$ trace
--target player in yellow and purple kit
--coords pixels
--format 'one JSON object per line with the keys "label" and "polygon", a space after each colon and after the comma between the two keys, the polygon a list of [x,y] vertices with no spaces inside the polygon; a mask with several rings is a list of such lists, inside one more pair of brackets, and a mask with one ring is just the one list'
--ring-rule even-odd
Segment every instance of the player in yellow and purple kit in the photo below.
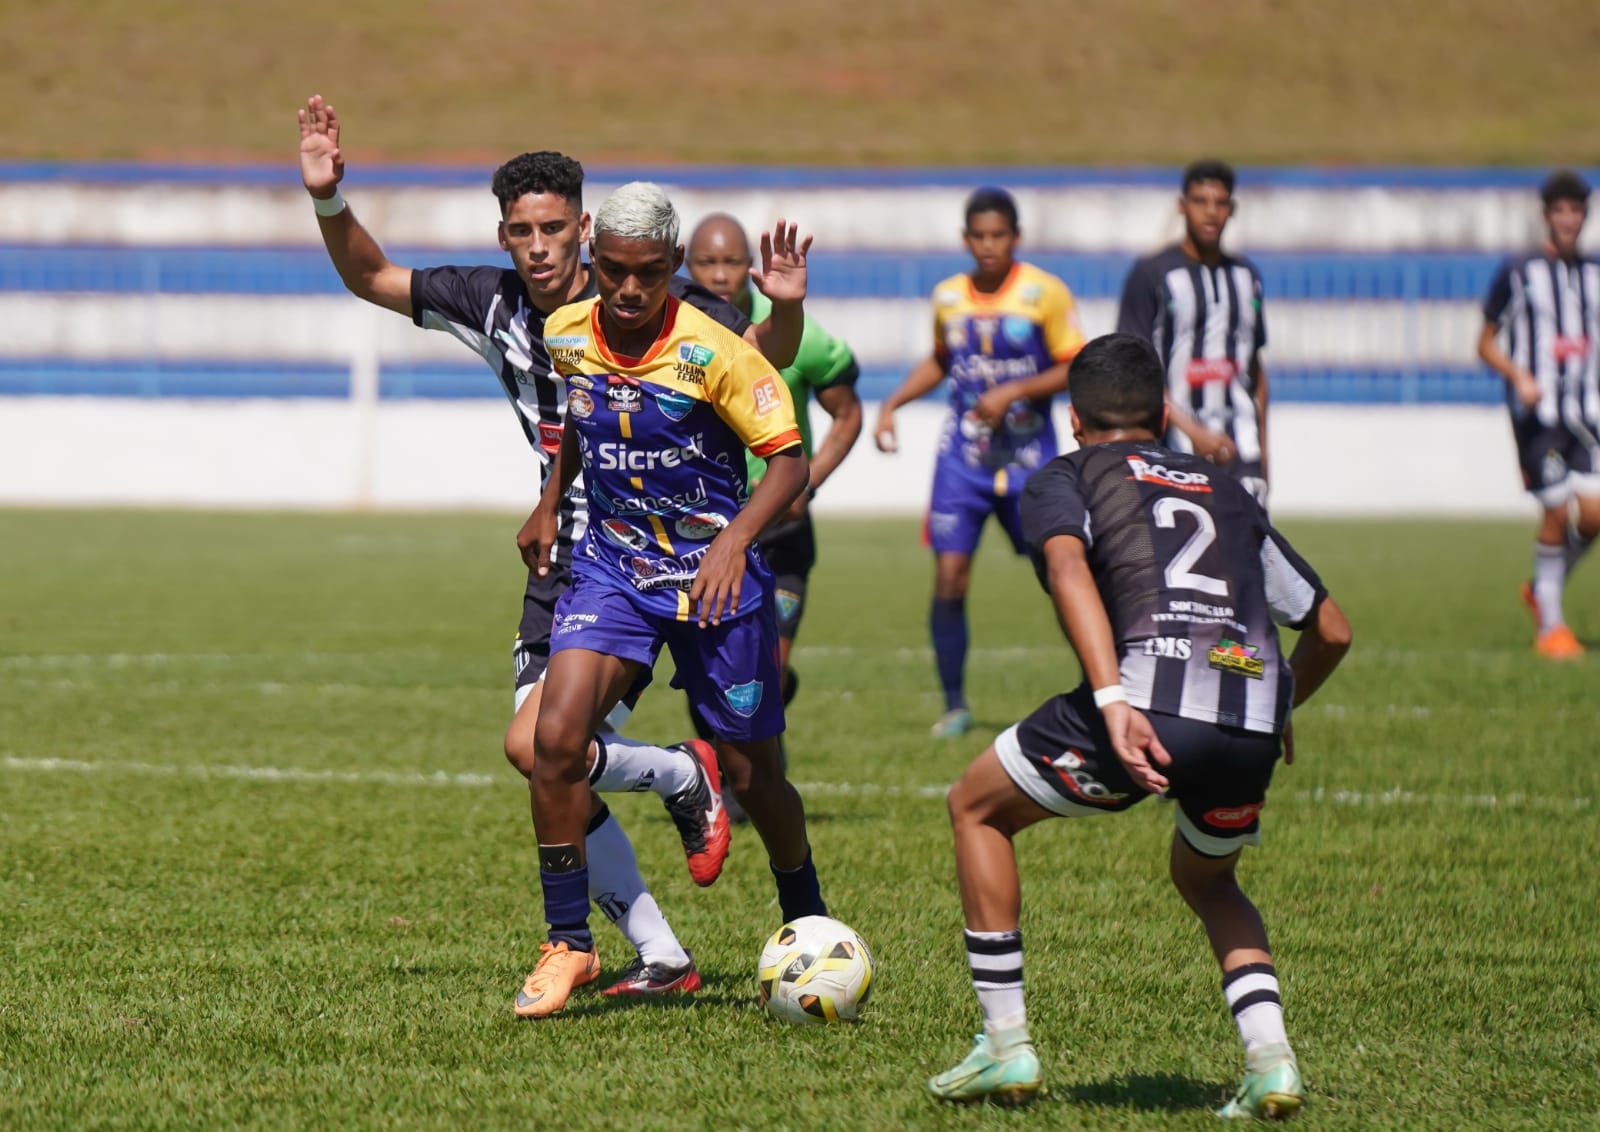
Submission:
{"label": "player in yellow and purple kit", "polygon": [[[597,978],[600,969],[588,923],[585,833],[588,811],[585,759],[589,734],[623,696],[647,678],[663,643],[674,655],[677,685],[713,728],[723,769],[768,851],[784,919],[825,912],[807,838],[803,805],[780,765],[778,737],[784,729],[773,577],[755,546],[755,537],[802,494],[809,474],[789,392],[765,358],[722,325],[669,294],[670,279],[682,261],[677,214],[658,186],[636,182],[619,189],[596,211],[591,255],[600,297],[562,307],[545,322],[545,346],[566,392],[567,422],[557,468],[518,539],[531,566],[543,574],[557,536],[559,501],[582,471],[592,518],[572,561],[573,585],[559,598],[535,746],[534,806],[549,943],[523,989],[527,1017],[561,1010],[572,990]],[[768,460],[766,474],[751,491],[745,450]]]}
{"label": "player in yellow and purple kit", "polygon": [[966,201],[964,241],[975,261],[972,271],[946,279],[934,289],[934,347],[883,405],[874,435],[880,450],[896,450],[894,411],[934,390],[948,375],[950,404],[937,458],[926,537],[936,556],[935,590],[930,613],[930,627],[946,712],[932,728],[936,738],[958,737],[973,726],[963,684],[968,638],[965,605],[972,561],[984,523],[991,514],[999,520],[1017,553],[1025,553],[1018,503],[1028,475],[1058,454],[1050,400],[1067,386],[1067,365],[1084,342],[1070,291],[1059,278],[1013,258],[1020,235],[1016,203],[1004,189],[982,188]]}

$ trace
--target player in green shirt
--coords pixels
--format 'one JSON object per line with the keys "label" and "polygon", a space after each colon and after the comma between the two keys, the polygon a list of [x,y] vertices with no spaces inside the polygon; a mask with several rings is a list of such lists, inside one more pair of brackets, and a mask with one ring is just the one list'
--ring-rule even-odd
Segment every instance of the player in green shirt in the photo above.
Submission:
{"label": "player in green shirt", "polygon": [[[792,701],[797,685],[797,677],[788,660],[804,606],[808,576],[815,562],[816,552],[809,502],[847,455],[861,430],[862,409],[854,388],[860,369],[849,346],[829,333],[807,314],[795,362],[778,372],[791,390],[803,447],[810,462],[810,485],[793,507],[758,538],[758,546],[775,576],[784,703]],[[754,321],[763,318],[771,302],[751,285],[752,256],[747,236],[737,220],[725,214],[715,214],[703,220],[693,232],[685,258],[691,279],[733,304]],[[812,395],[832,420],[820,443],[814,447],[807,408]],[[747,455],[752,490],[765,470],[765,461],[751,453]],[[703,721],[695,719],[696,729],[704,729]]]}

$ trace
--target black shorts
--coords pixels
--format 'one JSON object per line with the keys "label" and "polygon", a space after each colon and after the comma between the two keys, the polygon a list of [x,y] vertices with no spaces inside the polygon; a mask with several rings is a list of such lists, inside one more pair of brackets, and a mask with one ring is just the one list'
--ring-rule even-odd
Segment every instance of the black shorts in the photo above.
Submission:
{"label": "black shorts", "polygon": [[1564,424],[1544,425],[1533,412],[1512,415],[1512,427],[1525,489],[1547,507],[1561,507],[1575,494],[1591,495],[1600,492],[1600,457],[1592,437],[1586,437]]}
{"label": "black shorts", "polygon": [[[1173,762],[1160,770],[1170,783],[1166,796],[1177,801],[1176,826],[1186,842],[1197,852],[1211,857],[1225,857],[1246,844],[1259,844],[1259,816],[1281,747],[1278,735],[1218,725],[1167,714],[1146,713]],[[994,746],[1007,773],[1026,796],[1050,812],[1066,817],[1121,812],[1150,796],[1131,779],[1111,748],[1103,718],[1087,685],[1071,693],[1056,696],[996,739]]]}
{"label": "black shorts", "polygon": [[541,578],[530,569],[527,580],[521,618],[513,650],[514,688],[520,689],[537,683],[548,667],[555,606],[560,596],[570,586],[571,576],[568,566],[552,564],[547,575]]}
{"label": "black shorts", "polygon": [[763,557],[775,576],[776,607],[780,639],[794,640],[804,608],[808,576],[816,561],[816,551],[814,527],[809,511],[801,519],[772,526],[762,533],[757,540]]}

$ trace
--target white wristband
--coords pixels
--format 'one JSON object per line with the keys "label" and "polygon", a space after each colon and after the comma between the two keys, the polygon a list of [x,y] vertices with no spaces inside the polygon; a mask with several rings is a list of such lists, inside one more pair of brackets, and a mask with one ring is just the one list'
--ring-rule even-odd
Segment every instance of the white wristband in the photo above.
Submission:
{"label": "white wristband", "polygon": [[346,209],[347,204],[336,186],[334,196],[325,199],[313,197],[314,211],[319,217],[330,217],[338,215]]}
{"label": "white wristband", "polygon": [[1094,703],[1098,709],[1102,709],[1111,704],[1128,702],[1124,687],[1119,683],[1106,686],[1095,690],[1093,694]]}

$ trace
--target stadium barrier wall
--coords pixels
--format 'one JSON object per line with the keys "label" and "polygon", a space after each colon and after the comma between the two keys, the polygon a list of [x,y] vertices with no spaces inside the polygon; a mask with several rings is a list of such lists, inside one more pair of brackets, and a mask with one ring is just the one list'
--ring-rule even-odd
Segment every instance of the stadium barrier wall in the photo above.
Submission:
{"label": "stadium barrier wall", "polygon": [[[506,405],[480,401],[378,401],[374,398],[212,400],[35,397],[0,399],[0,505],[117,505],[240,508],[527,510],[536,497],[537,477],[532,456]],[[1274,513],[1290,516],[1384,516],[1421,514],[1472,517],[1532,515],[1519,483],[1504,409],[1490,406],[1395,406],[1283,405],[1273,411],[1270,433]],[[879,406],[867,404],[862,439],[814,503],[820,515],[916,515],[924,512],[943,409],[921,401],[896,414],[901,451],[893,457],[877,452],[870,435]],[[1067,436],[1066,412],[1061,409],[1057,427]]]}

